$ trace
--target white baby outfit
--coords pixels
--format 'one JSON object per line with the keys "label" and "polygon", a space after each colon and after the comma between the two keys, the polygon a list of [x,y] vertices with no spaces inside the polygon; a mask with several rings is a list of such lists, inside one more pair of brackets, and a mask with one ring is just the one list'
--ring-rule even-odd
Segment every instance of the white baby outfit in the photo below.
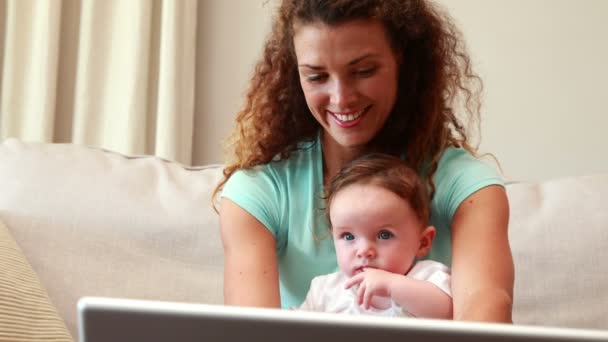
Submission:
{"label": "white baby outfit", "polygon": [[[312,279],[311,285],[305,300],[299,309],[301,310],[333,313],[366,314],[379,316],[396,317],[413,317],[413,315],[403,309],[394,301],[387,298],[385,299],[390,302],[390,306],[386,309],[382,310],[371,307],[367,309],[357,303],[356,298],[356,286],[349,289],[344,289],[344,284],[349,279],[344,273],[340,272],[319,276]],[[435,285],[448,295],[451,296],[450,271],[448,267],[440,263],[430,260],[418,261],[414,266],[405,276],[421,280],[429,281]]]}

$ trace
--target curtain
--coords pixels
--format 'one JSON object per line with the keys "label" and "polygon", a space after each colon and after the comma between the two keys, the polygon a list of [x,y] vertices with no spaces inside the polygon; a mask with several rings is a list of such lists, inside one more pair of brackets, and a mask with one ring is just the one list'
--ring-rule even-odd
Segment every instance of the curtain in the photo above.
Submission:
{"label": "curtain", "polygon": [[193,145],[197,0],[0,0],[0,138],[14,137],[28,141],[53,142],[68,142],[101,147],[128,154],[149,154],[191,165]]}

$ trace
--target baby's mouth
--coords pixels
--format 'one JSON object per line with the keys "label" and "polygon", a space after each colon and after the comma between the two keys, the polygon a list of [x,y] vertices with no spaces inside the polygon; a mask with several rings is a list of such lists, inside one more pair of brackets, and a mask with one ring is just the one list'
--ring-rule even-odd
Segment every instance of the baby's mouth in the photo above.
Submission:
{"label": "baby's mouth", "polygon": [[370,269],[374,269],[377,268],[369,265],[362,265],[355,268],[354,273],[355,274],[357,274],[363,272],[367,269],[370,268]]}

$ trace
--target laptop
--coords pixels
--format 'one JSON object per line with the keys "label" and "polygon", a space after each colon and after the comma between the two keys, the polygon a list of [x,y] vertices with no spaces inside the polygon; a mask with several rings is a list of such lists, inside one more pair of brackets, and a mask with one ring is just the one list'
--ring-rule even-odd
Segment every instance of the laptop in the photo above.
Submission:
{"label": "laptop", "polygon": [[541,327],[487,323],[461,322],[413,318],[391,318],[370,316],[321,313],[288,310],[239,307],[96,297],[82,297],[78,303],[79,342],[110,342],[135,341],[158,342],[164,341],[187,342],[227,341],[304,342],[346,341],[351,342],[392,342],[397,341],[420,342],[448,342],[471,341],[504,342],[509,341],[527,342],[572,341],[608,341],[608,331]]}

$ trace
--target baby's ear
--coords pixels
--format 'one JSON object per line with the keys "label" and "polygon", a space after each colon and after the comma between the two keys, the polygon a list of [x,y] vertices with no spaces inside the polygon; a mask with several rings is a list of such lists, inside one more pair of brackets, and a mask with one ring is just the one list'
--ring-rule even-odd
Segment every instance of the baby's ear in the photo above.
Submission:
{"label": "baby's ear", "polygon": [[416,255],[418,259],[419,258],[423,258],[429,251],[432,245],[433,240],[436,234],[436,230],[434,226],[429,226],[425,228],[424,228],[420,235],[420,246],[418,251]]}

